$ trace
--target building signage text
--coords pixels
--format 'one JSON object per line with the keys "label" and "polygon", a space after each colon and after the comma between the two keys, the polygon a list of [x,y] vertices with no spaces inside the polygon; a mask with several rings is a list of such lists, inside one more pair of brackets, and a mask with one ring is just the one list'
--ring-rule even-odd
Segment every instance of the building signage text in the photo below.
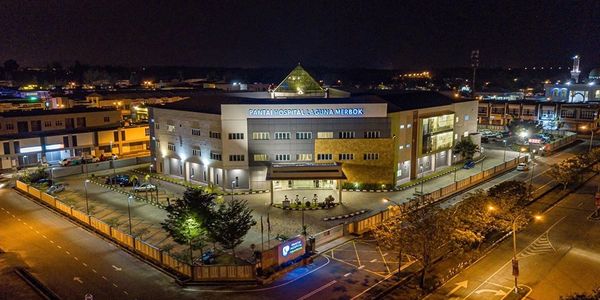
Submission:
{"label": "building signage text", "polygon": [[265,117],[272,116],[276,117],[285,116],[293,117],[312,116],[363,116],[365,113],[363,108],[294,108],[290,109],[248,109],[248,116],[256,116]]}

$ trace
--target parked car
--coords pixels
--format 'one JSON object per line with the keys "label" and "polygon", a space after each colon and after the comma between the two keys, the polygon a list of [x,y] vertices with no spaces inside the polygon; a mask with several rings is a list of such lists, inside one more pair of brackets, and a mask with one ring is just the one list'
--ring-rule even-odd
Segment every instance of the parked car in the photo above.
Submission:
{"label": "parked car", "polygon": [[118,155],[109,153],[102,153],[100,157],[100,161],[105,161],[116,160],[118,159]]}
{"label": "parked car", "polygon": [[55,194],[61,192],[65,190],[65,185],[61,183],[56,183],[48,188],[46,192],[49,194]]}
{"label": "parked car", "polygon": [[481,139],[481,143],[489,143],[489,138],[486,136],[482,136]]}
{"label": "parked car", "polygon": [[474,167],[475,166],[475,162],[473,161],[469,161],[467,162],[463,165],[463,169],[469,169]]}
{"label": "parked car", "polygon": [[[203,253],[202,258],[199,257],[194,260],[195,264],[203,264],[207,265],[214,264],[216,260],[216,256],[212,250],[208,250]],[[202,262],[199,261],[201,260]]]}
{"label": "parked car", "polygon": [[34,182],[39,185],[46,184],[47,186],[51,186],[53,185],[53,181],[50,179],[46,178],[42,178],[36,181]]}
{"label": "parked car", "polygon": [[516,170],[519,171],[527,171],[528,169],[528,167],[526,163],[519,163],[517,166]]}
{"label": "parked car", "polygon": [[156,186],[150,183],[144,183],[138,186],[134,186],[132,190],[134,192],[149,192],[154,191],[156,190]]}
{"label": "parked car", "polygon": [[112,176],[107,177],[106,181],[104,182],[107,184],[117,184],[121,186],[127,186],[132,184],[130,180],[130,179],[129,175],[125,175],[121,174],[120,175]]}
{"label": "parked car", "polygon": [[66,158],[60,161],[60,165],[64,167],[65,166],[77,165],[81,163],[82,159],[81,157],[75,156],[76,157],[72,157]]}
{"label": "parked car", "polygon": [[95,156],[88,154],[84,154],[82,160],[86,163],[93,163],[98,162],[101,160]]}

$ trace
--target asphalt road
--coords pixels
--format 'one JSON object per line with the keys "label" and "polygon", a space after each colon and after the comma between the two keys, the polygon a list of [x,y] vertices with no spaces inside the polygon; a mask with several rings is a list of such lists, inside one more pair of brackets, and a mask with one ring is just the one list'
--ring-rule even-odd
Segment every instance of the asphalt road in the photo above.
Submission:
{"label": "asphalt road", "polygon": [[[565,198],[544,215],[543,220],[535,223],[517,234],[517,249],[520,266],[519,285],[530,288],[529,298],[534,299],[555,299],[575,292],[588,291],[600,285],[600,228],[600,221],[593,221],[588,219],[594,210],[593,196],[600,182],[600,177],[596,177],[574,193]],[[488,255],[444,285],[428,299],[503,299],[514,284],[514,278],[511,274],[512,240],[508,239]]]}

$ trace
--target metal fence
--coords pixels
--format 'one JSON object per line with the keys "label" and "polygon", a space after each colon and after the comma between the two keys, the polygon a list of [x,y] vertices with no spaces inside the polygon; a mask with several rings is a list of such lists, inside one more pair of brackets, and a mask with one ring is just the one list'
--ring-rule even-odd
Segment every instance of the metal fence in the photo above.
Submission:
{"label": "metal fence", "polygon": [[87,226],[106,237],[135,252],[145,258],[180,276],[182,275],[194,281],[251,281],[256,280],[256,266],[253,264],[239,265],[209,265],[193,266],[174,257],[167,252],[160,249],[122,231],[61,201],[57,198],[46,193],[42,193],[40,190],[21,181],[16,181],[16,188],[56,210]]}
{"label": "metal fence", "polygon": [[115,160],[113,161],[107,161],[92,163],[82,164],[73,166],[63,167],[52,167],[52,178],[58,178],[73,175],[106,170],[114,168],[118,168],[136,165],[139,164],[147,163],[151,160],[149,156],[147,157],[135,157]]}
{"label": "metal fence", "polygon": [[346,224],[348,233],[358,234],[362,234],[369,231],[380,224],[385,220],[396,214],[399,211],[406,213],[423,206],[435,203],[451,195],[470,188],[498,174],[516,167],[518,163],[527,161],[528,157],[524,156],[503,163],[503,164],[487,169],[483,172],[472,175],[462,180],[453,183],[417,198],[411,200],[400,205],[400,211],[394,206],[361,220],[356,221]]}

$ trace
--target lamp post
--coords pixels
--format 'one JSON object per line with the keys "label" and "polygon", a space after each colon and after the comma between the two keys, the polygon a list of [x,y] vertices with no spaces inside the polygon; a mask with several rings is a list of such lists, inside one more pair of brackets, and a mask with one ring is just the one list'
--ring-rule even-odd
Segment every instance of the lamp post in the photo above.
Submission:
{"label": "lamp post", "polygon": [[423,165],[421,164],[419,168],[420,169],[421,177],[421,196],[423,196],[424,181],[423,178],[424,174],[423,173]]}
{"label": "lamp post", "polygon": [[[457,169],[458,169],[455,165],[454,170],[454,180],[456,183],[457,179]],[[456,163],[456,156],[454,153],[453,158],[453,163]]]}
{"label": "lamp post", "polygon": [[[594,132],[593,127],[592,129],[590,125],[590,130],[591,134],[590,141],[589,150],[587,151],[591,152],[593,143]],[[587,130],[587,125],[586,125],[579,127],[583,130]]]}
{"label": "lamp post", "polygon": [[236,181],[237,180],[233,180],[231,183],[231,196],[233,202],[234,196],[234,189]]}
{"label": "lamp post", "polygon": [[132,195],[129,195],[127,198],[128,211],[129,227],[129,235],[132,235],[132,230],[131,213],[130,202],[133,197]]}
{"label": "lamp post", "polygon": [[116,171],[114,163],[113,145],[113,141],[110,141],[110,145],[111,159],[111,163],[113,170],[113,179],[115,182],[116,184]]}
{"label": "lamp post", "polygon": [[[402,257],[402,243],[400,238],[397,239],[398,243],[398,268],[397,279],[401,281],[401,277]],[[385,203],[391,203],[395,205],[400,209],[401,205],[398,203],[388,198],[384,198],[381,200]],[[400,237],[401,233],[401,227],[402,223],[400,222],[397,229],[399,231],[398,234]]]}
{"label": "lamp post", "polygon": [[533,187],[532,183],[535,167],[535,157],[536,149],[532,150],[532,168],[530,176],[529,184],[530,194],[534,193],[533,192]]}
{"label": "lamp post", "polygon": [[[514,281],[514,291],[517,295],[518,293],[518,282],[519,270],[517,254],[516,237],[516,223],[519,219],[522,216],[518,215],[512,219],[511,222],[513,242],[513,257],[512,262]],[[535,215],[534,218],[536,220],[541,220],[543,216],[539,215]],[[489,211],[494,211],[496,207],[490,206],[488,208]]]}
{"label": "lamp post", "polygon": [[507,140],[505,139],[503,139],[504,147],[504,151],[503,162],[506,162],[506,158],[507,144]]}
{"label": "lamp post", "polygon": [[86,211],[89,217],[90,213],[89,210],[88,193],[87,185],[90,181],[89,179],[85,179],[84,183],[85,193],[86,207]]}

